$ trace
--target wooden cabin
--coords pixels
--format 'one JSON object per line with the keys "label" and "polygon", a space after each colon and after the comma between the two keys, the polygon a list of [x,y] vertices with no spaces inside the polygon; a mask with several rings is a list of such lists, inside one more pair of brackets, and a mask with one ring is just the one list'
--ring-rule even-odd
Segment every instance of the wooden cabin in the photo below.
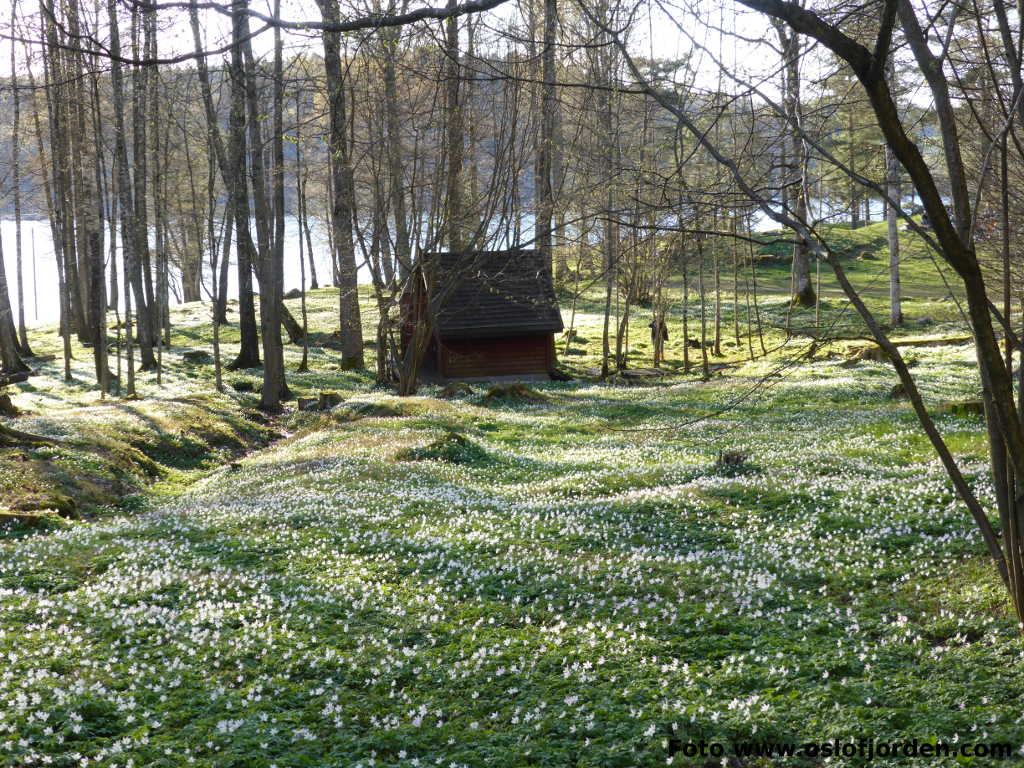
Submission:
{"label": "wooden cabin", "polygon": [[504,251],[442,252],[425,255],[409,281],[402,298],[402,353],[410,342],[414,328],[431,312],[434,319],[431,338],[422,366],[423,377],[444,380],[489,379],[507,377],[521,378],[550,375],[556,363],[554,335],[564,329],[549,267],[539,253],[533,250],[516,249]]}

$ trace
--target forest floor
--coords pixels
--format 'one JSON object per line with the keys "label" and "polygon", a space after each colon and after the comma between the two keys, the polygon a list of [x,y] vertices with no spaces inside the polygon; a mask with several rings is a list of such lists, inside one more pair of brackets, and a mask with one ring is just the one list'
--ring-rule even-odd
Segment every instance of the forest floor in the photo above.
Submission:
{"label": "forest floor", "polygon": [[[733,364],[707,381],[680,372],[635,387],[592,380],[536,384],[537,402],[487,397],[486,387],[448,401],[432,386],[407,399],[376,390],[370,373],[342,371],[331,348],[312,348],[309,373],[288,373],[297,395],[336,390],[347,405],[329,414],[293,412],[263,425],[253,413],[258,370],[226,374],[226,394],[210,394],[210,366],[183,364],[182,352],[209,347],[208,308],[190,304],[174,311],[175,332],[161,388],[148,373],[140,379],[141,400],[101,402],[85,384],[64,385],[56,364],[12,390],[22,429],[61,438],[57,446],[0,454],[1,500],[25,496],[8,469],[21,462],[33,483],[59,474],[69,485],[108,471],[131,448],[129,473],[75,509],[80,519],[47,515],[45,524],[9,523],[0,544],[0,765],[209,766],[612,766],[705,765],[682,751],[691,742],[858,740],[1012,744],[1017,760],[1023,743],[1024,646],[993,568],[905,401],[889,398],[896,377],[886,363],[847,360],[850,339],[825,347],[766,327],[767,356],[749,362],[747,338],[733,339],[732,302],[726,299],[721,362]],[[980,497],[991,506],[983,425],[978,416],[947,412],[946,403],[978,397],[972,347],[948,345],[909,351],[927,401]],[[908,336],[952,336],[965,330],[931,281],[907,305]],[[578,336],[561,357],[565,368],[582,374],[596,365],[601,334],[596,296],[577,303]],[[325,288],[310,297],[310,328],[327,335],[334,324],[336,292]],[[822,307],[838,336],[863,335],[838,300]],[[638,314],[631,366],[649,366],[648,313]],[[785,296],[769,292],[761,305],[767,323],[785,322]],[[669,358],[676,367],[682,356],[678,305],[670,322]],[[858,765],[864,762],[790,758],[771,765]],[[988,758],[918,760],[921,765],[992,765]],[[55,352],[52,332],[33,336],[37,351]],[[76,379],[88,382],[88,356],[77,349]],[[806,309],[789,318],[798,329],[814,318]],[[238,332],[225,329],[228,352]]]}

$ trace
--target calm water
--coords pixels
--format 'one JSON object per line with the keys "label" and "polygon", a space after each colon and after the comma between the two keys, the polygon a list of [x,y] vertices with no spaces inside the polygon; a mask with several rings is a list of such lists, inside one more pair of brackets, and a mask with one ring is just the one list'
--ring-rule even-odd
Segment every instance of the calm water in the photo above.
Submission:
{"label": "calm water", "polygon": [[[28,325],[55,323],[59,317],[58,279],[48,221],[22,221],[22,240],[23,276],[26,311],[25,319]],[[300,281],[298,220],[290,215],[286,218],[285,271],[284,291],[299,287]],[[13,308],[17,313],[18,299],[15,281],[15,225],[13,220],[0,220],[0,234]],[[330,284],[332,280],[327,236],[323,228],[311,221],[311,233],[318,279],[321,285]],[[774,230],[778,226],[762,212],[756,212],[753,221],[754,231]],[[232,267],[229,271],[229,298],[237,298],[237,273],[232,251]],[[210,278],[208,265],[204,265],[203,300],[209,300]],[[369,268],[360,264],[358,282],[365,284],[371,283]],[[533,216],[526,214],[521,224],[524,236],[529,236]],[[123,292],[122,261],[119,249],[118,256],[119,292]],[[511,247],[511,238],[499,238],[492,247]],[[877,222],[882,213],[880,203],[872,214]],[[362,263],[363,259],[357,244],[356,260]],[[177,272],[172,268],[172,281],[178,282]],[[819,201],[811,201],[813,210],[820,207]],[[306,274],[306,287],[310,282],[310,275]],[[169,297],[172,304],[177,303],[173,295]],[[204,262],[209,256],[204,253]]]}
{"label": "calm water", "polygon": [[[22,221],[22,254],[26,325],[55,323],[59,317],[58,277],[48,221]],[[289,216],[286,220],[285,264],[284,287],[286,291],[300,286],[299,245],[298,219]],[[13,309],[17,314],[18,300],[15,279],[15,224],[13,220],[0,220],[0,235]],[[317,275],[321,285],[332,283],[328,239],[322,228],[311,223],[311,231]],[[229,297],[237,299],[237,272],[233,265],[229,272]],[[209,300],[210,279],[208,266],[204,270],[203,300]],[[118,248],[119,292],[123,292],[122,259]],[[369,270],[364,266],[359,273],[360,283],[370,283]],[[172,281],[178,282],[177,271],[172,269]],[[307,263],[306,288],[311,282]],[[169,297],[172,304],[177,303],[173,295]],[[362,259],[357,249],[357,261]]]}

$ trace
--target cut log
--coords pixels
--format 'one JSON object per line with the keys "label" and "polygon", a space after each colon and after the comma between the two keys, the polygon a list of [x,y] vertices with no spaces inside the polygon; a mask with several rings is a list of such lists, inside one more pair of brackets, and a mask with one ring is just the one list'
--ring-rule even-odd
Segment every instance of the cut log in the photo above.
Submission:
{"label": "cut log", "polygon": [[27,447],[45,445],[57,445],[56,441],[51,439],[13,429],[4,425],[0,424],[0,447]]}
{"label": "cut log", "polygon": [[[953,346],[960,346],[974,342],[973,337],[968,335],[959,335],[946,337],[916,338],[895,339],[891,342],[898,347],[912,347],[910,348]],[[851,347],[849,351],[850,358],[861,360],[871,360],[879,362],[888,362],[888,355],[876,344],[869,344],[861,346]]]}
{"label": "cut log", "polygon": [[953,346],[960,346],[966,344],[973,343],[974,339],[971,335],[956,335],[958,336],[942,337],[899,339],[893,340],[894,344],[899,347],[930,347]]}
{"label": "cut log", "polygon": [[942,411],[958,416],[977,415],[984,415],[984,406],[982,400],[967,400],[965,401],[949,402],[942,405]]}
{"label": "cut log", "polygon": [[19,372],[0,372],[0,386],[5,386],[10,384],[23,382],[27,380],[32,373],[29,371],[21,371]]}

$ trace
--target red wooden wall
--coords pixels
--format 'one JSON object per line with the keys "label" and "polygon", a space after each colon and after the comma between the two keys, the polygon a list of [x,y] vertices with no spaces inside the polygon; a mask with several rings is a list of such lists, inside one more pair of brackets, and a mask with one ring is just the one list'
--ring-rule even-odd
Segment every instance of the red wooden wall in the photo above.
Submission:
{"label": "red wooden wall", "polygon": [[453,379],[528,374],[546,374],[552,369],[555,361],[553,336],[549,334],[542,336],[525,336],[489,339],[467,340],[443,340],[439,356],[439,373],[444,377]]}

